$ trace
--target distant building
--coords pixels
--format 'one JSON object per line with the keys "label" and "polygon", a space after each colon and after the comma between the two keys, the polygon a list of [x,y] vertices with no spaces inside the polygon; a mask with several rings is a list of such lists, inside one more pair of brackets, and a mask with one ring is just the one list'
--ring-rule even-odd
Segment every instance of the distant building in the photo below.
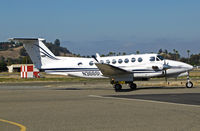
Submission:
{"label": "distant building", "polygon": [[21,72],[21,66],[27,65],[30,66],[28,65],[33,66],[33,64],[12,64],[14,65],[7,66],[8,70],[9,73],[16,72]]}
{"label": "distant building", "polygon": [[16,72],[21,72],[21,78],[39,78],[40,76],[40,71],[36,68],[35,67],[33,64],[12,64],[14,65],[7,66],[8,70],[9,73]]}

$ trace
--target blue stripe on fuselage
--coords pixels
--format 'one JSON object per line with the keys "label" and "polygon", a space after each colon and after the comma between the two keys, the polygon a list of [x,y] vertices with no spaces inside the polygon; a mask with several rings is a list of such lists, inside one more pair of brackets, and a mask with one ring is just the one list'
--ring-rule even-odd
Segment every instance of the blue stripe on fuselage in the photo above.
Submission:
{"label": "blue stripe on fuselage", "polygon": [[[45,68],[47,69],[42,69],[46,71],[57,72],[75,72],[90,71],[101,71],[97,68]],[[134,71],[132,72],[135,73],[157,73],[160,71],[149,70],[143,69],[145,70],[142,70],[138,71],[140,70]]]}

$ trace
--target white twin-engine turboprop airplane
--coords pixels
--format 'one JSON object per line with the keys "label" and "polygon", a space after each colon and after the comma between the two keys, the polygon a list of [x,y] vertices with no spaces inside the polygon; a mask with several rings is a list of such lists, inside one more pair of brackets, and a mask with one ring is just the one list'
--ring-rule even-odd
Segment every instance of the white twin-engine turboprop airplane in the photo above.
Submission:
{"label": "white twin-engine turboprop airplane", "polygon": [[147,80],[153,77],[166,77],[164,78],[172,77],[187,76],[187,80],[186,87],[192,89],[193,85],[189,78],[189,71],[193,69],[193,66],[182,62],[164,59],[163,57],[157,54],[141,54],[133,55],[135,54],[120,56],[115,56],[101,57],[97,53],[95,58],[89,58],[67,57],[55,56],[43,43],[44,39],[38,38],[10,38],[11,41],[19,42],[23,43],[24,47],[29,55],[36,68],[40,69],[45,70],[46,73],[53,74],[68,75],[80,77],[91,78],[111,78],[111,84],[113,84],[116,91],[121,90],[122,86],[121,84],[124,83],[129,84],[131,89],[136,89],[137,85],[132,82],[139,80]]}

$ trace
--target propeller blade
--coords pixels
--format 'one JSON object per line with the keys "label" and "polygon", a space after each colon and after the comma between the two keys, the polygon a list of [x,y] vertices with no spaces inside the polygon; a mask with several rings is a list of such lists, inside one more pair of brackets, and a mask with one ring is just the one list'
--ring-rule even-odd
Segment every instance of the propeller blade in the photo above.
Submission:
{"label": "propeller blade", "polygon": [[163,71],[165,72],[165,80],[167,83],[167,70]]}
{"label": "propeller blade", "polygon": [[170,69],[172,67],[167,63],[166,65],[166,60],[164,60],[163,69],[164,70]]}

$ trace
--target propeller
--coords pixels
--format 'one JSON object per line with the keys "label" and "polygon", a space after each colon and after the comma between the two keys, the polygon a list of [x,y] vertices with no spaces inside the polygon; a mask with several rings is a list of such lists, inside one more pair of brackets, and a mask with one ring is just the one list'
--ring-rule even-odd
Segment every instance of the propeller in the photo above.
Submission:
{"label": "propeller", "polygon": [[152,69],[155,70],[160,70],[161,68],[163,76],[165,77],[165,81],[167,82],[167,70],[171,68],[171,67],[168,63],[167,64],[165,59],[164,58],[164,62],[162,66],[159,66],[155,65],[157,66],[152,66]]}
{"label": "propeller", "polygon": [[165,59],[164,58],[163,70],[163,74],[165,78],[166,83],[167,81],[167,70],[171,68],[171,67],[168,63],[167,64]]}

